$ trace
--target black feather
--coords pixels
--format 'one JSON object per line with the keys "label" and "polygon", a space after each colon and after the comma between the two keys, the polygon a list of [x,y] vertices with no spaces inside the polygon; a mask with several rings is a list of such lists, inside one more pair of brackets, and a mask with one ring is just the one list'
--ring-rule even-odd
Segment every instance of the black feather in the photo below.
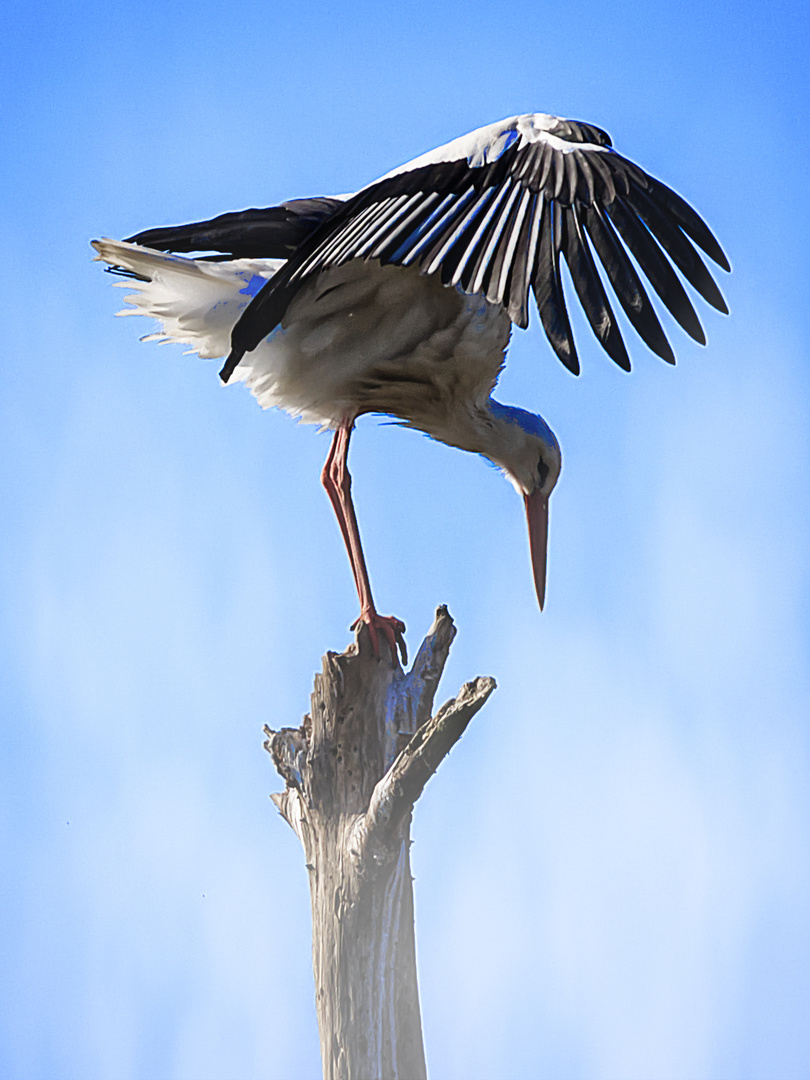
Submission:
{"label": "black feather", "polygon": [[520,156],[521,162],[515,173],[515,178],[532,190],[536,190],[543,161],[543,150],[546,144],[540,143],[534,143],[525,148]]}
{"label": "black feather", "polygon": [[633,212],[629,210],[621,199],[617,199],[606,211],[653,287],[670,312],[688,334],[700,344],[705,344],[706,339],[701,325],[684,289],[673,268],[648,230]]}
{"label": "black feather", "polygon": [[510,208],[499,239],[492,254],[482,280],[482,290],[491,302],[508,304],[507,300],[509,267],[505,267],[508,251],[512,251],[511,259],[513,263],[519,237],[531,200],[531,193],[524,189],[519,189]]}
{"label": "black feather", "polygon": [[616,193],[613,175],[610,165],[610,155],[599,153],[593,153],[590,158],[591,172],[599,175],[594,177],[594,183],[595,201],[601,202],[603,205],[612,203],[616,197]]}
{"label": "black feather", "polygon": [[563,213],[563,249],[575,289],[593,331],[605,350],[614,362],[625,371],[630,371],[630,362],[626,348],[582,230],[578,214],[574,208],[568,206]]}
{"label": "black feather", "polygon": [[461,280],[464,288],[469,290],[477,280],[481,282],[473,291],[484,291],[486,287],[483,283],[487,278],[487,269],[491,269],[493,259],[498,239],[503,237],[509,217],[509,213],[514,207],[514,201],[510,207],[510,186],[516,198],[520,190],[519,186],[514,186],[507,182],[499,191],[500,201],[483,233],[477,246],[475,256],[470,259]]}
{"label": "black feather", "polygon": [[648,176],[649,191],[652,197],[666,208],[693,241],[724,270],[730,272],[730,264],[719,243],[704,221],[690,205],[679,195],[660,181]]}
{"label": "black feather", "polygon": [[444,285],[450,284],[461,260],[463,259],[479,225],[482,217],[486,212],[492,200],[495,189],[491,188],[481,193],[473,204],[469,206],[459,222],[451,223],[447,229],[420,261],[421,266],[427,263],[437,254],[452,235],[456,228],[460,228],[460,233],[441,260],[440,267],[440,279]]}
{"label": "black feather", "polygon": [[544,197],[531,194],[513,259],[504,300],[507,305],[510,318],[521,328],[528,327],[528,292],[530,283],[533,277],[537,254],[537,231],[535,227],[537,215],[542,213]]}
{"label": "black feather", "polygon": [[400,262],[410,251],[421,235],[421,228],[435,210],[442,199],[438,192],[429,191],[393,229],[384,246],[375,248],[375,255],[384,264],[391,261]]}
{"label": "black feather", "polygon": [[310,255],[308,259],[300,263],[292,276],[293,280],[303,279],[311,269],[319,269],[340,264],[349,250],[366,234],[367,229],[390,208],[385,204],[379,205],[373,204],[363,209],[340,230],[335,230],[332,236],[327,236]]}
{"label": "black feather", "polygon": [[293,251],[343,204],[340,200],[325,197],[290,201],[279,206],[262,209],[252,209],[224,214],[209,220],[190,224],[145,230],[130,237],[125,241],[157,250],[179,252],[216,251],[238,258],[288,258]]}
{"label": "black feather", "polygon": [[569,141],[579,143],[590,143],[610,147],[612,143],[608,133],[594,125],[580,121],[575,121],[562,118],[555,118],[555,123],[553,129],[554,134]]}
{"label": "black feather", "polygon": [[555,154],[549,143],[543,143],[543,149],[542,158],[539,169],[539,176],[537,180],[537,185],[531,189],[539,193],[539,192],[545,189],[555,158]]}
{"label": "black feather", "polygon": [[728,309],[719,288],[695,249],[684,233],[661,209],[645,190],[633,183],[631,198],[633,207],[684,276],[703,297],[710,304],[724,314],[728,314]]}
{"label": "black feather", "polygon": [[592,204],[595,198],[595,183],[589,160],[590,157],[599,155],[587,154],[581,151],[574,151],[571,155],[576,162],[578,170],[575,187],[575,193],[580,202],[586,205]]}
{"label": "black feather", "polygon": [[634,328],[650,349],[668,363],[675,364],[674,354],[636,270],[603,210],[597,206],[583,209],[583,220],[590,239],[623,309]]}
{"label": "black feather", "polygon": [[442,241],[450,234],[475,195],[474,189],[470,187],[461,195],[450,194],[445,196],[440,204],[424,222],[420,227],[418,237],[414,237],[414,242],[401,260],[403,264],[408,264],[418,258],[420,265],[424,265],[426,252],[433,249],[438,239]]}
{"label": "black feather", "polygon": [[566,308],[560,272],[558,239],[561,226],[559,205],[547,202],[543,209],[543,213],[535,272],[532,279],[532,286],[544,330],[549,341],[560,360],[573,374],[578,375],[580,368]]}

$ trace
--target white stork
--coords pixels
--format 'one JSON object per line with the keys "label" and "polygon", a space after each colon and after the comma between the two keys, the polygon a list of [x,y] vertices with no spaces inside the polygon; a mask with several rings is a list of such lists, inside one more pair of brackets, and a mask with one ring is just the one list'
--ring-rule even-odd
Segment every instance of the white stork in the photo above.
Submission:
{"label": "white stork", "polygon": [[495,401],[491,395],[503,364],[512,325],[528,326],[530,287],[549,343],[571,373],[580,371],[560,278],[562,255],[589,323],[610,358],[627,371],[631,365],[606,289],[608,283],[631,325],[654,353],[674,364],[673,353],[640,277],[639,269],[677,322],[701,345],[705,335],[676,270],[709,304],[726,314],[727,307],[696,246],[727,271],[729,262],[706,224],[680,196],[613,150],[608,134],[593,125],[534,113],[491,124],[411,161],[350,196],[299,199],[273,207],[225,214],[205,222],[143,231],[125,241],[97,240],[92,245],[114,271],[131,278],[128,314],[152,315],[163,329],[143,339],[181,342],[204,358],[228,357],[220,373],[223,382],[244,381],[264,408],[274,406],[335,431],[322,476],[344,538],[360,601],[360,614],[379,656],[378,631],[405,657],[404,626],[398,619],[377,614],[351,498],[347,456],[354,420],[363,413],[387,414],[449,445],[482,454],[499,467],[525,500],[535,587],[541,609],[545,595],[548,500],[562,467],[558,441],[542,417]]}

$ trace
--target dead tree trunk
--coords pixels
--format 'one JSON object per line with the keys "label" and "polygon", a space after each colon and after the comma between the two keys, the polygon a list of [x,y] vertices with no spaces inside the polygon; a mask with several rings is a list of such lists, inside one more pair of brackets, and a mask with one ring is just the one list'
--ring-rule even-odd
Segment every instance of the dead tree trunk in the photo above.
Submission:
{"label": "dead tree trunk", "polygon": [[324,1080],[421,1080],[426,1076],[415,960],[412,878],[409,859],[411,814],[424,786],[494,688],[494,679],[484,677],[469,683],[431,718],[433,700],[456,630],[446,608],[441,606],[409,673],[403,672],[396,658],[375,658],[365,628],[344,654],[327,653],[312,696],[312,710],[299,728],[268,729],[266,746],[287,788],[272,798],[303,844],[310,883],[313,925],[313,961]]}

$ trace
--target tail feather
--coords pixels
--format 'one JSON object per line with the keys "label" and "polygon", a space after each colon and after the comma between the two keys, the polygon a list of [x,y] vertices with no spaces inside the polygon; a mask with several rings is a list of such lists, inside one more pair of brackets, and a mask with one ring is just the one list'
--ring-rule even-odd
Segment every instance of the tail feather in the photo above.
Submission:
{"label": "tail feather", "polygon": [[133,306],[121,310],[117,315],[146,315],[160,322],[161,332],[146,334],[142,340],[173,342],[189,346],[189,350],[206,359],[220,358],[230,353],[232,328],[254,295],[283,264],[283,259],[242,259],[225,262],[196,260],[168,254],[130,243],[104,239],[91,242],[99,258],[128,279],[115,286],[134,290],[123,299]]}

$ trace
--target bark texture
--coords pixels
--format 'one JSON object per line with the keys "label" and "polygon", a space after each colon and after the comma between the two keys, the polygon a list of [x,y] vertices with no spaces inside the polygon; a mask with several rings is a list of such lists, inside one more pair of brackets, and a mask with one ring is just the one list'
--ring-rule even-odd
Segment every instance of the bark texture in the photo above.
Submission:
{"label": "bark texture", "polygon": [[321,674],[316,676],[311,711],[299,728],[266,729],[266,746],[287,788],[272,798],[301,841],[309,874],[313,923],[313,961],[324,1080],[421,1080],[426,1077],[415,959],[412,879],[409,858],[411,813],[423,787],[495,687],[493,678],[474,679],[432,717],[433,700],[456,630],[446,608],[441,606],[409,672],[404,672],[395,657],[374,657],[366,629],[361,627],[355,643],[343,654],[326,653]]}

